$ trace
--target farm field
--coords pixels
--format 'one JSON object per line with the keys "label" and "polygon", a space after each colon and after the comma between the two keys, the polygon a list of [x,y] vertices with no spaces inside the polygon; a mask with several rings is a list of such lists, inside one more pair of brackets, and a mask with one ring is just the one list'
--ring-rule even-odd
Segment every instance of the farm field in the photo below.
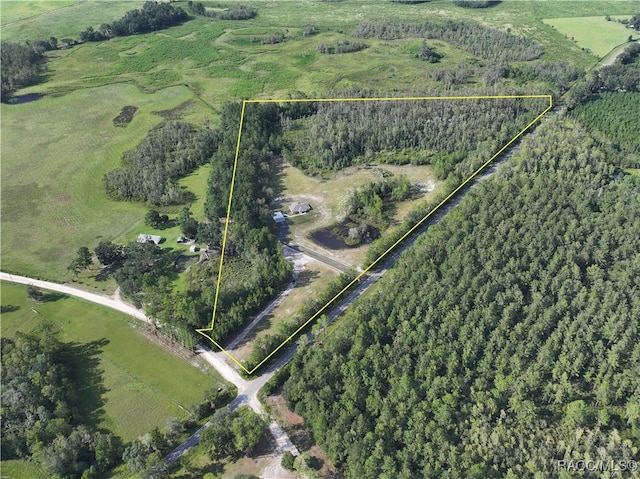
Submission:
{"label": "farm field", "polygon": [[[102,178],[105,173],[119,165],[122,153],[134,147],[150,129],[159,124],[163,118],[157,112],[177,106],[193,98],[192,93],[184,87],[167,88],[152,94],[144,94],[133,85],[116,84],[108,86],[78,90],[63,96],[45,97],[34,102],[2,106],[2,207],[3,213],[2,246],[3,269],[27,275],[60,280],[70,278],[66,268],[80,246],[94,247],[102,239],[125,241],[147,210],[142,204],[111,201],[106,195]],[[129,125],[124,128],[114,126],[112,121],[126,104],[137,106],[139,110]]]}
{"label": "farm field", "polygon": [[550,25],[556,29],[562,34],[575,41],[581,47],[590,50],[593,54],[599,58],[603,57],[615,47],[627,41],[629,37],[633,32],[621,24],[614,20],[607,21],[604,16],[591,16],[587,17],[567,18],[552,18],[544,19],[544,22]]}
{"label": "farm field", "polygon": [[155,427],[162,428],[168,417],[186,418],[187,414],[184,409],[201,400],[204,391],[225,384],[214,370],[198,360],[197,367],[206,369],[206,373],[170,353],[135,330],[127,316],[104,307],[50,292],[41,305],[27,299],[25,287],[1,282],[1,288],[3,308],[10,305],[18,309],[2,313],[2,336],[10,337],[18,331],[29,332],[44,318],[51,321],[59,330],[63,341],[73,343],[91,351],[99,376],[88,378],[104,392],[96,398],[95,387],[88,389],[85,407],[97,410],[97,423],[107,428],[127,441],[133,439]]}

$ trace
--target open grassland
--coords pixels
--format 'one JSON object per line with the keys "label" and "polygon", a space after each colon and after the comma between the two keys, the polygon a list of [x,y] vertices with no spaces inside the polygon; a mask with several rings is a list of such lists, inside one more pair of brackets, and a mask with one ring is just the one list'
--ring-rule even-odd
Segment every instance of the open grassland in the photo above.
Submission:
{"label": "open grassland", "polygon": [[[131,326],[129,317],[101,306],[50,292],[41,305],[27,299],[25,287],[2,282],[1,287],[3,309],[11,305],[15,310],[2,313],[2,336],[10,337],[18,331],[29,332],[46,317],[59,329],[63,341],[82,345],[94,351],[98,363],[99,377],[86,378],[92,381],[85,394],[87,409],[98,408],[97,422],[128,441],[156,427],[162,428],[168,417],[186,418],[187,414],[181,407],[187,408],[201,399],[205,390],[223,385],[223,381],[211,367],[205,373],[151,342]],[[104,393],[97,397],[96,388],[102,388]]]}
{"label": "open grassland", "polygon": [[[3,19],[0,31],[3,40],[47,39],[52,35],[59,39],[68,38],[77,39],[80,32],[90,25],[96,28],[101,24],[120,18],[126,11],[143,6],[144,0],[108,1],[93,0],[81,1],[9,1],[1,0],[0,5]],[[5,19],[5,10],[9,17]]]}
{"label": "open grassland", "polygon": [[78,2],[77,0],[62,0],[40,1],[25,1],[4,1],[0,2],[0,25],[5,26],[17,21],[29,19],[40,15],[49,14],[56,10],[63,8],[67,8]]}
{"label": "open grassland", "polygon": [[[66,268],[80,246],[94,247],[101,239],[127,239],[128,235],[143,219],[146,209],[143,205],[110,201],[105,193],[102,178],[105,173],[118,165],[123,152],[134,147],[148,131],[164,119],[156,112],[171,108],[193,98],[193,94],[185,87],[167,88],[152,94],[144,94],[132,85],[118,84],[104,87],[78,90],[60,97],[44,97],[36,102],[2,106],[2,247],[3,269],[28,275],[65,280],[68,276]],[[135,105],[140,109],[126,128],[113,126],[113,120],[124,105]]]}
{"label": "open grassland", "polygon": [[600,58],[603,57],[615,47],[627,41],[629,36],[634,32],[614,20],[607,21],[604,15],[591,17],[565,18],[553,18],[545,19],[544,22],[550,25],[564,35],[573,40],[581,47],[591,51],[596,56]]}
{"label": "open grassland", "polygon": [[308,259],[303,270],[299,272],[295,285],[281,302],[269,313],[261,321],[233,351],[232,355],[242,363],[248,358],[252,351],[254,341],[267,335],[274,335],[281,323],[292,319],[302,306],[304,301],[315,297],[326,289],[327,285],[337,277],[340,272],[316,260]]}

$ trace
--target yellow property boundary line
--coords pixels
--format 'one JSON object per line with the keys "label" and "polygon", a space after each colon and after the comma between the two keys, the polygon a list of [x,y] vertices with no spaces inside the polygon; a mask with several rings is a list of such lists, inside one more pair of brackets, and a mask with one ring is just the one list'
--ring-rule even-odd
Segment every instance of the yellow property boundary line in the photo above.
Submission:
{"label": "yellow property boundary line", "polygon": [[[413,97],[349,98],[303,99],[290,99],[244,100],[242,104],[229,197],[218,274],[211,324],[209,328],[195,329],[198,333],[207,338],[246,373],[250,376],[281,349],[346,291],[363,277],[370,270],[399,244],[410,235],[435,213],[497,157],[549,111],[553,108],[552,95],[499,95],[477,96],[435,96]],[[238,159],[246,105],[253,103],[335,102],[392,101],[423,100],[457,100],[490,99],[527,99],[529,98],[545,98],[549,100],[549,106],[476,170],[465,180],[434,207],[428,213],[340,291],[305,322],[293,333],[253,368],[249,370],[206,333],[213,331],[215,322],[223,263],[228,231]]]}

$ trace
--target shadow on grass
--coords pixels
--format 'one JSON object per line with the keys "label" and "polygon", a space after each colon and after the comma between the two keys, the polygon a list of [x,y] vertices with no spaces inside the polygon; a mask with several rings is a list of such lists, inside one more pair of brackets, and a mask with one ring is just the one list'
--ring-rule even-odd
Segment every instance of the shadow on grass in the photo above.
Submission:
{"label": "shadow on grass", "polygon": [[79,422],[93,428],[98,427],[105,412],[103,408],[105,403],[103,396],[107,391],[103,384],[103,372],[99,367],[100,361],[99,357],[104,347],[109,344],[109,340],[104,338],[99,340],[83,344],[75,342],[69,343],[66,352],[65,362],[72,371],[72,377],[75,384],[74,392],[70,393],[76,395],[73,402],[77,405],[74,414]]}
{"label": "shadow on grass", "polygon": [[57,292],[49,292],[44,294],[43,294],[41,302],[45,303],[50,302],[55,302],[59,300],[63,299],[67,297],[65,294]]}
{"label": "shadow on grass", "polygon": [[0,314],[3,314],[7,313],[14,312],[20,309],[20,306],[13,305],[9,304],[2,304],[4,305],[0,305]]}

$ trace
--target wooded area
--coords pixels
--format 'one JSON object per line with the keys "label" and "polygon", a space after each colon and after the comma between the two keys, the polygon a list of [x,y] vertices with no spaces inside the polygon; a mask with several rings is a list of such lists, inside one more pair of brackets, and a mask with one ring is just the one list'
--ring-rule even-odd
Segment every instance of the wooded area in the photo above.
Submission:
{"label": "wooded area", "polygon": [[[405,100],[320,102],[305,106],[305,109],[289,107],[284,113],[284,123],[290,133],[283,155],[286,160],[309,173],[318,171],[340,169],[356,164],[372,161],[405,162],[392,154],[386,157],[374,156],[378,153],[405,150],[414,152],[411,164],[431,164],[441,180],[453,173],[459,178],[465,178],[477,167],[514,136],[541,112],[549,99],[491,99],[459,100]],[[379,96],[368,92],[351,92],[353,97]],[[343,92],[343,96],[348,97],[349,92]]]}
{"label": "wooded area", "polygon": [[533,60],[543,54],[543,47],[529,39],[491,28],[473,22],[461,20],[449,20],[445,22],[427,21],[423,23],[398,23],[391,22],[369,23],[361,23],[352,34],[357,37],[390,40],[412,37],[416,38],[437,39],[446,41],[473,55],[483,59],[504,62],[512,61]]}
{"label": "wooded area", "polygon": [[579,125],[542,124],[494,178],[479,185],[442,221],[421,238],[368,298],[352,306],[338,329],[323,340],[323,347],[311,346],[295,357],[285,389],[286,398],[347,477],[496,477],[560,476],[556,460],[577,457],[619,461],[632,458],[640,440],[640,333],[636,320],[640,315],[640,297],[636,294],[640,276],[640,185],[638,178],[618,172],[607,162],[607,153]]}
{"label": "wooded area", "polygon": [[93,477],[110,469],[119,462],[122,451],[121,440],[107,431],[96,430],[90,426],[94,412],[91,407],[89,398],[102,393],[98,386],[88,386],[83,382],[92,374],[97,385],[100,374],[97,370],[91,344],[83,346],[63,343],[58,339],[53,324],[45,322],[32,334],[17,333],[14,339],[1,337],[2,367],[2,460],[34,456],[51,476],[78,477],[86,470],[92,473],[86,477]]}
{"label": "wooded area", "polygon": [[180,122],[168,122],[160,127],[150,131],[138,146],[124,154],[122,160],[123,166],[106,174],[104,179],[107,193],[113,199],[132,201],[144,201],[157,205],[181,204],[185,202],[187,193],[177,184],[177,180],[209,161],[217,146],[218,138],[217,132],[208,128],[197,130],[191,125]]}

